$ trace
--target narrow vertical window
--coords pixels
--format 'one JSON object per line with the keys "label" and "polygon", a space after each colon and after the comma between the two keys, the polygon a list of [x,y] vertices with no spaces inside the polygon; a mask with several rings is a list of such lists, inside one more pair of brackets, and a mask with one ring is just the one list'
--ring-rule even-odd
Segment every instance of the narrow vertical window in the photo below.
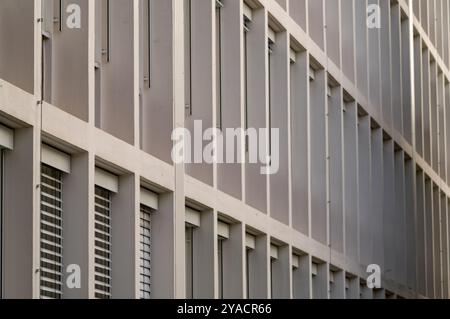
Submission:
{"label": "narrow vertical window", "polygon": [[223,126],[222,119],[222,12],[223,4],[221,0],[216,0],[216,17],[215,21],[216,25],[216,91],[217,97],[216,95],[217,111],[216,109],[217,117],[217,127],[221,130]]}
{"label": "narrow vertical window", "polygon": [[[252,297],[252,293],[251,295],[252,289],[252,285],[254,278],[250,278],[252,274],[251,271],[251,266],[253,266],[254,259],[253,261],[252,258],[252,254],[253,254],[256,247],[256,237],[252,235],[247,233],[246,236],[246,253],[245,257],[246,277],[246,285],[247,299],[251,299]],[[250,265],[250,262],[252,262],[252,265]]]}
{"label": "narrow vertical window", "polygon": [[190,226],[186,226],[185,231],[186,236],[185,245],[185,259],[186,265],[185,263],[186,277],[186,299],[192,299],[194,295],[193,288],[193,252],[194,246],[193,244],[194,228]]}
{"label": "narrow vertical window", "polygon": [[278,246],[271,244],[270,249],[270,274],[269,272],[270,278],[270,282],[271,298],[273,299],[275,295],[274,294],[274,276],[273,269],[274,271],[274,266],[278,259]]}
{"label": "narrow vertical window", "polygon": [[97,66],[96,64],[94,74],[95,72],[95,125],[98,129],[102,127],[102,122],[101,105],[102,101],[101,92],[102,92],[101,87],[101,82],[102,84],[101,77],[101,69],[98,64]]}
{"label": "narrow vertical window", "polygon": [[192,116],[192,29],[192,0],[185,0],[184,3],[185,39],[185,106],[186,116]]}
{"label": "narrow vertical window", "polygon": [[43,299],[62,299],[63,272],[63,220],[62,197],[62,172],[49,166],[42,164],[41,169],[41,204],[40,227],[40,297]]}
{"label": "narrow vertical window", "polygon": [[94,216],[95,220],[94,224],[95,230],[94,236],[95,240],[94,250],[95,249],[94,259],[95,269],[94,277],[95,275],[95,298],[100,299],[111,299],[111,192],[96,185],[95,190],[95,212]]}
{"label": "narrow vertical window", "polygon": [[103,55],[105,47],[104,42],[104,35],[106,31],[103,22],[106,9],[106,0],[99,0],[95,2],[95,62],[97,69],[102,63],[103,59]]}
{"label": "narrow vertical window", "polygon": [[275,260],[276,259],[272,258],[270,260],[270,281],[271,297],[273,300],[274,296],[274,291],[273,286],[274,288],[273,273],[273,267]]}
{"label": "narrow vertical window", "polygon": [[247,247],[246,250],[246,285],[247,299],[249,299],[251,298],[250,293],[250,265],[249,265],[251,249]]}
{"label": "narrow vertical window", "polygon": [[[272,153],[272,131],[271,133],[272,125],[272,95],[273,97],[272,90],[272,71],[274,43],[274,39],[269,37],[268,42],[268,85],[269,83],[268,92],[268,126],[269,151],[268,154],[270,159]],[[270,27],[269,30],[271,30]]]}
{"label": "narrow vertical window", "polygon": [[224,239],[219,237],[218,242],[218,275],[219,295],[219,299],[223,299],[224,294],[223,293],[224,271],[223,273],[223,247]]}
{"label": "narrow vertical window", "polygon": [[42,35],[42,41],[43,39],[42,46],[42,99],[50,104],[52,101],[51,97],[52,95],[52,41],[50,35],[47,33]]}
{"label": "narrow vertical window", "polygon": [[141,205],[140,214],[140,299],[150,299],[151,293],[151,218],[152,210],[144,205]]}
{"label": "narrow vertical window", "polygon": [[61,31],[63,30],[63,6],[62,1],[64,0],[57,0],[56,2],[55,0],[54,7],[55,5],[54,11],[57,15],[54,19],[54,23],[56,23],[58,27],[58,30]]}
{"label": "narrow vertical window", "polygon": [[[244,27],[243,26],[244,48],[244,126],[246,133],[249,128],[248,109],[249,104],[248,89],[249,82],[248,61],[248,35],[250,31],[250,24],[251,20],[248,16],[244,15],[243,19],[243,23]],[[248,135],[246,134],[245,145],[245,149],[247,153],[249,151],[248,142]]]}
{"label": "narrow vertical window", "polygon": [[144,11],[143,15],[144,19],[143,29],[144,37],[143,41],[144,45],[143,44],[144,54],[144,82],[146,82],[148,88],[150,88],[151,84],[151,45],[151,6],[152,0],[148,0],[144,2]]}
{"label": "narrow vertical window", "polygon": [[105,56],[106,62],[110,62],[111,60],[111,0],[103,0],[102,5],[102,15],[101,19],[102,23],[102,55]]}

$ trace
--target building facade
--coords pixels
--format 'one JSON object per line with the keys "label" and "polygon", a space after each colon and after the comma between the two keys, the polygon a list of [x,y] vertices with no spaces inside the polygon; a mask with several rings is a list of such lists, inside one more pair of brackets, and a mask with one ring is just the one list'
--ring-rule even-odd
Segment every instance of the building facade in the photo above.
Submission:
{"label": "building facade", "polygon": [[[64,0],[0,0],[0,4],[1,288],[1,298],[392,298],[449,298],[450,122],[450,1],[444,0]],[[273,175],[260,174],[261,165],[246,162],[181,164],[172,161],[173,129],[186,128],[192,132],[198,120],[206,128],[279,128],[279,170]],[[368,267],[381,277],[381,284],[372,289],[367,285]]]}

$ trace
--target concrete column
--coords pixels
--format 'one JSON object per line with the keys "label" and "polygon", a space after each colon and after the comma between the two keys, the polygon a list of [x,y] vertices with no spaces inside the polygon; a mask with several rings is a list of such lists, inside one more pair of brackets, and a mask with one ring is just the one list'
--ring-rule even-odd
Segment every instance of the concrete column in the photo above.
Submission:
{"label": "concrete column", "polygon": [[4,166],[5,164],[4,182],[7,186],[4,190],[4,283],[5,299],[25,298],[29,299],[37,296],[33,294],[33,279],[35,276],[39,277],[38,269],[34,268],[33,257],[38,249],[39,243],[34,243],[34,211],[35,203],[34,198],[35,194],[39,189],[35,190],[36,185],[34,179],[33,173],[35,169],[33,153],[36,151],[32,141],[34,137],[32,128],[15,129],[14,144],[14,151],[5,151]]}
{"label": "concrete column", "polygon": [[290,294],[291,288],[291,269],[292,269],[290,261],[291,255],[291,251],[290,246],[286,245],[284,246],[278,247],[278,259],[273,261],[272,262],[272,278],[271,283],[272,285],[271,290],[272,294],[271,299],[287,299],[291,298]]}
{"label": "concrete column", "polygon": [[324,262],[320,263],[317,263],[313,261],[317,266],[317,273],[316,275],[312,275],[312,283],[313,299],[328,299],[329,297],[329,268],[328,264]]}
{"label": "concrete column", "polygon": [[360,287],[359,278],[357,277],[348,277],[344,280],[346,280],[346,288],[345,286],[346,294],[346,299],[359,299],[360,297]]}
{"label": "concrete column", "polygon": [[234,224],[230,226],[230,238],[223,242],[224,263],[223,268],[224,273],[223,288],[223,299],[240,299],[244,298],[245,256],[245,228],[243,224]]}
{"label": "concrete column", "polygon": [[63,182],[64,218],[63,222],[64,226],[64,247],[63,254],[64,267],[66,270],[68,265],[76,264],[80,267],[81,273],[81,287],[78,289],[68,289],[67,285],[63,284],[63,298],[70,299],[89,298],[89,292],[89,258],[92,258],[89,251],[90,242],[89,229],[89,217],[94,207],[93,196],[93,185],[90,172],[93,172],[94,163],[90,161],[90,156],[86,153],[71,155],[71,174],[64,175]]}
{"label": "concrete column", "polygon": [[193,239],[194,243],[193,256],[193,298],[195,299],[216,298],[215,286],[216,280],[215,275],[217,267],[217,214],[211,211],[201,212],[201,226],[195,229]]}
{"label": "concrete column", "polygon": [[[185,290],[179,291],[184,288],[184,282],[176,283],[177,280],[184,280],[184,249],[179,249],[185,246],[176,247],[176,236],[183,237],[183,246],[185,233],[184,226],[182,229],[182,234],[175,234],[176,229],[174,207],[175,203],[174,200],[176,196],[172,193],[159,194],[159,211],[152,216],[152,298],[156,299],[165,298],[184,298]],[[181,270],[183,275],[178,278],[177,272]],[[181,265],[176,264],[177,260]]]}
{"label": "concrete column", "polygon": [[360,299],[373,299],[374,296],[373,291],[372,289],[368,288],[366,283],[365,281],[361,281],[360,286]]}
{"label": "concrete column", "polygon": [[299,262],[299,267],[293,270],[292,278],[293,284],[292,282],[293,288],[293,298],[298,299],[311,299],[312,297],[311,259],[311,255],[304,255],[298,256]]}
{"label": "concrete column", "polygon": [[345,299],[345,292],[346,292],[345,288],[346,280],[344,271],[340,270],[336,270],[338,271],[331,271],[333,275],[333,282],[330,281],[330,298],[333,299]]}
{"label": "concrete column", "polygon": [[138,297],[137,280],[139,272],[137,255],[139,251],[138,247],[139,243],[139,215],[140,211],[139,198],[139,185],[138,178],[133,174],[119,176],[119,193],[113,194],[111,204],[112,208],[111,212],[112,234],[111,238],[112,256],[112,278],[111,282],[112,288],[112,297],[123,299],[129,298],[133,299]]}
{"label": "concrete column", "polygon": [[269,298],[270,294],[269,287],[270,289],[270,272],[269,274],[270,266],[269,268],[270,256],[269,251],[270,247],[267,235],[260,235],[256,237],[256,248],[248,253],[248,265],[249,271],[248,275],[249,275],[248,281],[249,285],[248,289],[249,295],[246,297],[249,299],[264,299]]}

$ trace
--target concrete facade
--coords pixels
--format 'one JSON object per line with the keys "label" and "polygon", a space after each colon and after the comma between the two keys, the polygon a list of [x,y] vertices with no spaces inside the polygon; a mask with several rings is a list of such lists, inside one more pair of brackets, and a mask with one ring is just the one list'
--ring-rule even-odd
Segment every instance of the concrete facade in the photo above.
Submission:
{"label": "concrete facade", "polygon": [[[450,294],[450,233],[450,1],[444,0],[101,0],[1,0],[0,5],[0,59],[1,233],[1,298],[350,298],[448,298]],[[173,129],[185,127],[192,131],[196,120],[202,120],[203,128],[280,128],[280,169],[276,175],[260,175],[260,164],[174,164],[171,159]],[[368,289],[366,267],[373,264],[381,266],[381,288]],[[67,285],[74,265],[80,267],[79,287]],[[379,11],[379,28],[368,28],[367,20]],[[80,28],[70,28],[70,23],[79,9]]]}

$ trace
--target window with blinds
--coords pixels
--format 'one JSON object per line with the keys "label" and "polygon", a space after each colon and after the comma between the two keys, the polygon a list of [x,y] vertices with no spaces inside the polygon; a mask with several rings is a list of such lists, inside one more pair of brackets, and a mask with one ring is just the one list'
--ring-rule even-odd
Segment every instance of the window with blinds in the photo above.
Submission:
{"label": "window with blinds", "polygon": [[95,190],[95,236],[94,234],[95,242],[95,298],[100,299],[107,299],[111,298],[111,192],[96,185]]}
{"label": "window with blinds", "polygon": [[151,291],[151,218],[152,210],[146,206],[141,205],[140,214],[140,299],[150,299]]}
{"label": "window with blinds", "polygon": [[42,165],[41,170],[41,209],[40,232],[40,295],[42,299],[62,299],[63,270],[63,221],[62,198],[62,172],[47,165]]}

